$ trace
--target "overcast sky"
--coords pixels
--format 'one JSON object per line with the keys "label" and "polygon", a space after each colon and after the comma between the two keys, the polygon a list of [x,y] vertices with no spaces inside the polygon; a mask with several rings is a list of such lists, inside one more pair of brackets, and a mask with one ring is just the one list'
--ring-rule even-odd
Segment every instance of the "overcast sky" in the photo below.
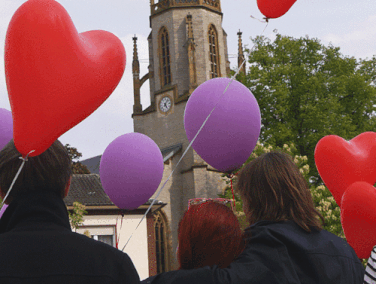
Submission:
{"label": "overcast sky", "polygon": [[[60,0],[59,3],[63,5],[70,15],[76,27],[79,32],[98,29],[110,31],[121,39],[127,52],[127,63],[124,75],[116,90],[100,108],[85,120],[62,136],[60,140],[65,144],[69,143],[83,153],[83,160],[102,154],[109,143],[122,134],[133,132],[133,122],[131,117],[133,104],[132,57],[132,38],[135,33],[138,38],[139,55],[141,68],[141,78],[147,71],[148,62],[147,43],[146,39],[150,32],[149,18],[150,12],[150,0]],[[289,12],[279,19],[271,20],[264,34],[273,39],[275,29],[281,34],[296,37],[307,36],[319,38],[326,46],[330,43],[341,48],[341,52],[345,55],[358,58],[371,58],[376,52],[376,4],[374,0],[298,0]],[[251,18],[251,15],[261,20],[262,16],[257,7],[256,0],[222,0],[223,27],[228,35],[228,49],[232,68],[237,65],[237,33],[240,28],[243,33],[243,45],[253,46],[250,38],[261,34],[265,24]],[[5,80],[4,69],[4,47],[6,31],[10,20],[17,8],[26,1],[14,0],[0,0],[0,108],[10,109]],[[141,102],[144,109],[150,105],[149,92],[149,85],[147,81],[141,89]]]}

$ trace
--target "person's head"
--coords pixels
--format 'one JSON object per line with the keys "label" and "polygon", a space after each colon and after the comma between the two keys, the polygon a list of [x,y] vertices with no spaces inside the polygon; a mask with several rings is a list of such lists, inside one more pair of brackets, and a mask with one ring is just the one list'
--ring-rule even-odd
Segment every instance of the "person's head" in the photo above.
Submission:
{"label": "person's head", "polygon": [[323,228],[319,220],[324,221],[322,215],[315,209],[311,193],[304,178],[290,156],[281,152],[270,152],[262,155],[245,166],[240,172],[238,176],[237,191],[242,198],[244,211],[250,224],[253,224],[261,220],[276,221],[294,220],[299,226],[310,233],[312,227],[319,230]]}
{"label": "person's head", "polygon": [[178,246],[177,257],[180,265],[180,269],[192,269],[206,266],[217,265],[222,268],[227,267],[242,251],[245,245],[242,232],[240,228],[238,220],[232,210],[225,205],[214,201],[208,201],[203,203],[191,206],[185,213],[179,224],[178,233]]}
{"label": "person's head", "polygon": [[[8,204],[17,196],[27,192],[44,190],[55,192],[64,199],[68,191],[72,171],[71,166],[71,160],[65,147],[57,139],[46,151],[39,155],[34,157],[29,157],[21,171],[6,201]],[[19,169],[22,162],[21,155],[15,147],[13,139],[0,151],[0,192],[3,198],[7,193],[16,174]]]}

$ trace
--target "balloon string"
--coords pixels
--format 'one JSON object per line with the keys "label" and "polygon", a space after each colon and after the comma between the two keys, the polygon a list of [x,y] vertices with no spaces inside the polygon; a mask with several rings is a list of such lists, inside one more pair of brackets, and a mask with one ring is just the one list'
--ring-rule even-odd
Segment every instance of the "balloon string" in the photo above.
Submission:
{"label": "balloon string", "polygon": [[257,20],[262,23],[268,23],[269,19],[270,18],[264,17],[263,20],[261,20],[251,15],[250,17],[253,19]]}
{"label": "balloon string", "polygon": [[[174,172],[177,168],[183,158],[186,154],[201,131],[217,106],[231,84],[235,78],[239,73],[242,67],[245,64],[246,60],[245,58],[239,68],[237,68],[236,72],[232,77],[230,81],[224,91],[220,97],[217,101],[214,107],[205,120],[196,134],[179,160],[175,167],[166,180],[163,185],[158,191],[151,204],[132,233],[122,250],[123,252],[132,237],[134,233],[138,228],[146,216],[149,212],[165,186]],[[261,35],[264,33],[268,25],[268,22],[266,22],[266,25]],[[254,44],[250,51],[250,52],[255,48],[255,44]]]}
{"label": "balloon string", "polygon": [[[120,231],[117,235],[116,233],[116,237],[115,244],[117,249],[118,249],[118,245],[120,236]],[[118,222],[118,218],[117,216],[116,221],[115,228],[117,228]]]}
{"label": "balloon string", "polygon": [[231,176],[231,187],[233,199],[233,204],[235,205],[233,205],[235,210],[236,210],[235,197],[233,187],[233,176]]}
{"label": "balloon string", "polygon": [[120,239],[120,235],[122,228],[124,216],[124,214],[122,214],[121,221],[121,223],[119,233],[119,237]]}
{"label": "balloon string", "polygon": [[[121,223],[120,227],[119,232],[116,236],[116,248],[118,248],[119,241],[122,227],[123,223],[124,213],[121,213]],[[116,227],[117,229],[118,220],[118,216],[116,219]]]}
{"label": "balloon string", "polygon": [[8,191],[1,204],[2,207],[5,202],[5,201],[9,195],[19,175],[25,163],[28,159],[28,157],[31,153],[35,152],[35,150],[31,150],[25,157],[24,159],[22,156],[18,158],[22,160],[23,160],[21,165],[17,173],[16,174],[15,178],[14,178],[10,187]]}

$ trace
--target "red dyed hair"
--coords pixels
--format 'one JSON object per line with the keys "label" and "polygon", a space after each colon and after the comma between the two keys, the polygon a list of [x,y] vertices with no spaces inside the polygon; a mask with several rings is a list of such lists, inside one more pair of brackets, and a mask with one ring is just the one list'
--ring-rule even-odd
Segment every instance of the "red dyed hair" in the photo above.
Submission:
{"label": "red dyed hair", "polygon": [[177,257],[180,265],[180,269],[192,269],[207,266],[217,265],[221,268],[227,267],[243,250],[245,246],[245,242],[243,236],[238,220],[232,210],[225,205],[212,201],[208,201],[203,203],[191,206],[185,213],[179,224],[178,233],[179,249],[178,247]]}

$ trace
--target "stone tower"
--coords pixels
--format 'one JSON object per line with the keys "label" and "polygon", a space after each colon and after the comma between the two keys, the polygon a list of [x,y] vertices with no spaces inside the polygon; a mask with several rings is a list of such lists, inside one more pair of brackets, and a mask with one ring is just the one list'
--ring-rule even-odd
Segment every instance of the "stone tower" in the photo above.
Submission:
{"label": "stone tower", "polygon": [[[184,112],[187,101],[194,89],[202,83],[212,78],[219,77],[228,77],[230,71],[227,48],[227,36],[222,27],[222,14],[220,0],[163,0],[157,1],[151,0],[151,8],[150,23],[151,31],[148,38],[149,48],[149,72],[140,79],[137,49],[137,38],[133,37],[134,43],[133,59],[134,99],[133,116],[134,124],[134,132],[143,133],[155,141],[160,148],[164,157],[164,175],[160,187],[164,184],[174,168],[173,174],[157,199],[168,204],[164,209],[169,225],[171,242],[167,250],[173,263],[175,258],[174,254],[177,244],[177,234],[178,224],[191,198],[216,198],[218,193],[222,193],[226,185],[222,178],[220,173],[204,162],[191,147],[175,170],[176,165],[189,145],[184,128]],[[143,109],[140,98],[140,89],[143,83],[149,79],[151,105]]]}

